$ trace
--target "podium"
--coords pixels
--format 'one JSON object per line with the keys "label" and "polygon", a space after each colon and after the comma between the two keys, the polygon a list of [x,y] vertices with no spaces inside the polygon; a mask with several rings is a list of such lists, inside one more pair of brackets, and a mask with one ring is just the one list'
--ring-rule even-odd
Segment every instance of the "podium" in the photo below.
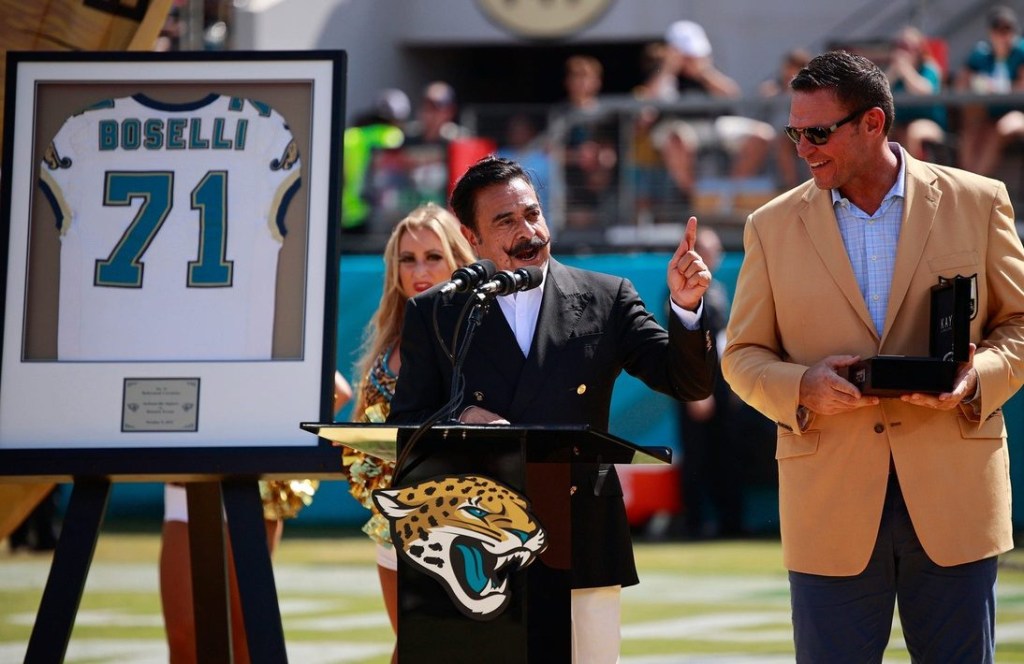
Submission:
{"label": "podium", "polygon": [[570,576],[572,555],[571,496],[577,489],[572,480],[574,466],[602,464],[670,463],[672,450],[662,447],[640,447],[613,435],[581,426],[526,427],[453,425],[434,427],[417,439],[411,450],[404,449],[417,427],[364,424],[325,424],[303,423],[301,427],[329,440],[393,462],[400,452],[407,457],[392,486],[405,488],[436,477],[470,475],[487,477],[511,488],[529,501],[530,510],[547,533],[547,547],[533,563],[507,576],[511,597],[501,613],[483,620],[469,617],[454,602],[441,582],[399,557],[399,619],[398,652],[399,662],[436,661],[567,662],[571,660]]}

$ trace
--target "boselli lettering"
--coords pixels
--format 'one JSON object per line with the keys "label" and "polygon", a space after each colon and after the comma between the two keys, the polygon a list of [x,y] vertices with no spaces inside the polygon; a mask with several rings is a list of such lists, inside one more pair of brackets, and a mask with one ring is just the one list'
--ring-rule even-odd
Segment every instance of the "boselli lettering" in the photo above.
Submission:
{"label": "boselli lettering", "polygon": [[245,150],[248,123],[247,119],[238,119],[232,135],[225,136],[225,118],[216,118],[204,128],[202,117],[161,119],[153,117],[144,121],[136,118],[121,120],[103,120],[98,123],[98,147],[99,151],[129,150],[194,150],[198,149],[227,150]]}

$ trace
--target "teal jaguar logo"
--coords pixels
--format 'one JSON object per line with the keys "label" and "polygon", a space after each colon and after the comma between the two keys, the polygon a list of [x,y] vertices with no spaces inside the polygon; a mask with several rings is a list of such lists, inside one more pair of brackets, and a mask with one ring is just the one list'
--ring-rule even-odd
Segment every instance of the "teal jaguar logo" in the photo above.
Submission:
{"label": "teal jaguar logo", "polygon": [[509,576],[531,564],[546,547],[546,532],[531,512],[528,500],[509,487],[486,477],[467,475],[434,478],[412,486],[378,490],[372,493],[374,504],[389,521],[392,539],[398,555],[407,563],[426,573],[441,583],[454,603],[465,616],[480,620],[488,620],[500,615],[510,600]]}

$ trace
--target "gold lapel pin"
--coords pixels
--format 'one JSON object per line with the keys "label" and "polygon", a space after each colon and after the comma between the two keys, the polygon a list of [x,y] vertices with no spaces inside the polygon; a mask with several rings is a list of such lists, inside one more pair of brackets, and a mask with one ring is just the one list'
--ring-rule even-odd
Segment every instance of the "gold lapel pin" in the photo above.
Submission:
{"label": "gold lapel pin", "polygon": [[577,387],[576,391],[578,395],[582,395],[586,392],[587,388],[586,384],[581,384]]}

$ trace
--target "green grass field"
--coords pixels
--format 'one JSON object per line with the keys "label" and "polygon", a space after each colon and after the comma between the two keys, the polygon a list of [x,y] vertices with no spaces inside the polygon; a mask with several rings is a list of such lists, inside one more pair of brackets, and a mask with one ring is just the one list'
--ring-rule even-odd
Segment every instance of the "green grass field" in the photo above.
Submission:
{"label": "green grass field", "polygon": [[[709,663],[720,664],[767,664],[793,661],[787,582],[777,540],[756,540],[729,542],[673,543],[637,543],[637,554],[642,583],[624,591],[622,663],[627,664]],[[378,592],[371,544],[361,536],[306,536],[297,529],[287,533],[273,562],[290,661],[306,664],[334,663],[385,664],[393,641]],[[79,663],[154,663],[167,662],[157,588],[158,538],[157,534],[102,533],[65,661]],[[49,554],[10,553],[3,545],[0,562],[0,662],[21,662],[24,654],[50,564]],[[1000,573],[997,662],[1024,662],[1024,553],[1004,556]],[[896,624],[885,662],[909,662]]]}

